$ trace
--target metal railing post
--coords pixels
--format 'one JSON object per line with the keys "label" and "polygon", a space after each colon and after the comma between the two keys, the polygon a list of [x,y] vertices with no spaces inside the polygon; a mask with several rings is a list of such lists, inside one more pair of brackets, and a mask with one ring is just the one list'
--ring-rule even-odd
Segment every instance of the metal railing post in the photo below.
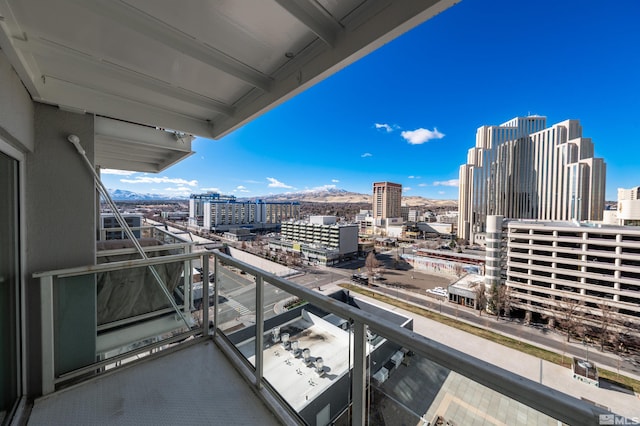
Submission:
{"label": "metal railing post", "polygon": [[209,305],[210,301],[209,292],[209,264],[208,253],[205,252],[202,257],[202,310],[202,319],[203,335],[209,335]]}
{"label": "metal railing post", "polygon": [[42,374],[42,394],[45,395],[55,391],[55,329],[54,325],[53,280],[53,276],[44,276],[40,278],[41,322],[41,340],[42,346],[41,350]]}
{"label": "metal railing post", "polygon": [[219,275],[220,269],[219,259],[216,255],[214,258],[214,314],[213,335],[217,337],[218,325],[218,317],[219,319],[218,310],[219,293],[220,285],[220,273]]}
{"label": "metal railing post", "polygon": [[364,425],[366,417],[366,344],[366,325],[359,321],[355,321],[353,329],[354,331],[354,357],[353,370],[352,393],[352,402],[353,406],[352,417],[352,425]]}
{"label": "metal railing post", "polygon": [[263,367],[263,362],[264,344],[263,340],[264,336],[264,281],[262,275],[256,275],[256,306],[255,317],[256,321],[255,326],[256,333],[255,348],[255,363],[256,385],[258,389],[262,389]]}

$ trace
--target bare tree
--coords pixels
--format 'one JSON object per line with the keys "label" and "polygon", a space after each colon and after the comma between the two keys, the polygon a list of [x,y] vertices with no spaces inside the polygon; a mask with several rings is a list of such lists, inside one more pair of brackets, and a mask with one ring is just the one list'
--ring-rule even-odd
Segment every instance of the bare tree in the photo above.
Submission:
{"label": "bare tree", "polygon": [[502,310],[504,313],[505,317],[509,318],[511,312],[513,300],[512,288],[506,285],[501,285],[499,289],[498,296],[501,304]]}
{"label": "bare tree", "polygon": [[371,285],[371,280],[376,270],[380,267],[380,263],[377,259],[373,251],[371,251],[367,257],[365,261],[365,266],[367,270],[368,274],[368,284]]}
{"label": "bare tree", "polygon": [[567,342],[570,342],[571,333],[581,334],[584,326],[581,313],[581,306],[585,303],[581,300],[579,300],[563,297],[557,302],[554,316],[556,321],[567,333]]}
{"label": "bare tree", "polygon": [[600,315],[598,323],[598,336],[600,343],[601,351],[604,351],[605,344],[611,340],[611,334],[618,334],[612,329],[616,323],[615,316],[617,309],[605,302],[599,305],[600,311]]}
{"label": "bare tree", "polygon": [[499,320],[502,311],[507,318],[510,315],[512,300],[511,288],[509,286],[502,284],[493,284],[491,291],[491,299],[489,302],[491,309],[495,311],[496,316],[496,320]]}
{"label": "bare tree", "polygon": [[482,311],[485,307],[487,302],[486,289],[486,285],[482,282],[476,282],[470,286],[473,290],[475,294],[475,307],[478,311],[479,316],[481,316]]}
{"label": "bare tree", "polygon": [[462,276],[464,272],[464,269],[462,265],[458,263],[455,263],[453,268],[455,274],[458,278]]}

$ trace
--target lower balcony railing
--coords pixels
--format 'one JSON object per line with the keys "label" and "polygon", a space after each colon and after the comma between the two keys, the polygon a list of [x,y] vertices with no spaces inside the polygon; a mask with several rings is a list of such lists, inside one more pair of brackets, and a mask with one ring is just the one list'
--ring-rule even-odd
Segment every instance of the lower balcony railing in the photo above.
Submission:
{"label": "lower balcony railing", "polygon": [[[42,355],[42,394],[50,393],[66,383],[81,380],[158,350],[166,348],[191,336],[209,333],[209,314],[205,304],[193,299],[198,289],[200,296],[209,290],[208,272],[209,252],[201,252],[152,257],[145,259],[114,262],[35,274],[40,279],[41,293]],[[191,272],[197,260],[202,266],[203,282],[194,284]],[[193,306],[202,306],[202,310],[195,310]]]}
{"label": "lower balcony railing", "polygon": [[[44,393],[48,393],[67,380],[97,373],[145,351],[173,344],[193,334],[209,334],[210,328],[208,305],[212,304],[212,338],[263,397],[272,402],[274,411],[283,410],[303,424],[448,424],[542,424],[597,425],[605,410],[505,370],[412,332],[412,320],[350,296],[345,292],[329,296],[303,287],[219,252],[205,252],[118,263],[40,274],[42,288]],[[80,292],[97,293],[95,284],[101,274],[119,271],[131,275],[122,285],[134,285],[132,273],[152,266],[181,264],[186,269],[196,258],[202,261],[203,276],[207,277],[210,254],[214,259],[213,301],[202,303],[203,311],[194,311],[190,302],[180,304],[181,312],[193,325],[188,326],[164,309],[148,309],[147,313],[91,327],[79,333],[77,329],[79,314],[96,306],[75,306],[78,300],[88,301]],[[69,353],[77,350],[76,339],[88,340],[81,355]],[[208,282],[205,278],[201,294],[208,294]]]}

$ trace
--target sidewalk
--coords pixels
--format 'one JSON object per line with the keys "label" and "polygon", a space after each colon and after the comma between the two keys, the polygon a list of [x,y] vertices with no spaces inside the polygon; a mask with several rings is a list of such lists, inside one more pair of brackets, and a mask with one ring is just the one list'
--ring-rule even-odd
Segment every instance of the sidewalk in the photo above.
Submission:
{"label": "sidewalk", "polygon": [[[549,329],[542,330],[527,326],[523,324],[506,319],[497,320],[492,316],[478,316],[477,311],[473,311],[468,308],[458,307],[460,314],[456,316],[448,312],[457,309],[451,303],[443,302],[441,307],[445,309],[439,313],[452,319],[508,337],[555,353],[569,357],[576,357],[585,358],[588,351],[588,358],[595,362],[598,366],[614,372],[618,370],[618,356],[613,353],[600,351],[598,347],[593,345],[584,346],[581,342],[574,341],[566,342],[566,335],[557,332]],[[380,292],[375,287],[368,289],[419,307],[434,311],[438,311],[431,306],[439,306],[438,300],[428,296],[412,292],[398,291],[404,296],[394,297],[395,289],[386,289],[392,292]],[[621,374],[640,381],[640,374],[625,370],[621,370]],[[426,303],[417,303],[406,299],[406,295]],[[547,340],[546,344],[541,340]],[[382,286],[378,288],[386,288]]]}
{"label": "sidewalk", "polygon": [[[607,389],[600,388],[577,381],[573,377],[570,369],[552,363],[473,335],[393,306],[386,305],[375,299],[358,294],[354,296],[370,303],[381,305],[390,310],[395,311],[414,319],[414,331],[436,341],[534,381],[538,382],[579,399],[585,399],[606,407],[614,413],[631,418],[640,417],[640,399],[635,395]],[[326,293],[343,288],[333,284],[325,286],[322,291]],[[530,342],[530,344],[540,347],[541,345],[535,342]],[[474,322],[465,321],[475,326],[480,326]],[[529,343],[520,337],[510,336]]]}

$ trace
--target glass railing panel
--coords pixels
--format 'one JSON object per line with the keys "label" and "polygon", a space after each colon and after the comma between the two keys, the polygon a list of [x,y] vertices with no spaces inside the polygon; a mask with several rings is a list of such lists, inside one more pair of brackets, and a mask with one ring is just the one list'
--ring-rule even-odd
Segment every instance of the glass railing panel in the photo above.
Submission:
{"label": "glass railing panel", "polygon": [[96,359],[97,324],[96,319],[96,274],[86,274],[82,275],[64,278],[53,278],[53,309],[54,321],[53,326],[55,338],[54,345],[54,351],[55,362],[54,369],[56,376],[94,363]]}
{"label": "glass railing panel", "polygon": [[368,372],[367,407],[366,415],[370,425],[422,424],[443,425],[504,424],[502,425],[529,424],[555,426],[562,423],[545,414],[470,379],[373,332],[369,330],[369,355],[367,359]]}
{"label": "glass railing panel", "polygon": [[308,424],[328,424],[346,414],[351,398],[351,378],[350,369],[353,353],[353,341],[349,321],[314,306],[302,299],[266,283],[264,291],[263,378],[296,413]]}
{"label": "glass railing panel", "polygon": [[254,350],[246,349],[252,345],[246,342],[255,342],[256,330],[256,277],[237,267],[220,262],[219,261],[216,266],[216,282],[218,298],[217,323],[218,329],[227,336],[230,341],[251,364],[255,366]]}
{"label": "glass railing panel", "polygon": [[[144,266],[54,279],[54,315],[56,375],[62,374],[87,365],[116,356],[189,330],[186,323],[174,311],[171,303],[159,286],[151,267]],[[189,324],[196,324],[189,308],[188,300],[186,311],[184,305],[184,261],[153,265],[155,272]]]}

